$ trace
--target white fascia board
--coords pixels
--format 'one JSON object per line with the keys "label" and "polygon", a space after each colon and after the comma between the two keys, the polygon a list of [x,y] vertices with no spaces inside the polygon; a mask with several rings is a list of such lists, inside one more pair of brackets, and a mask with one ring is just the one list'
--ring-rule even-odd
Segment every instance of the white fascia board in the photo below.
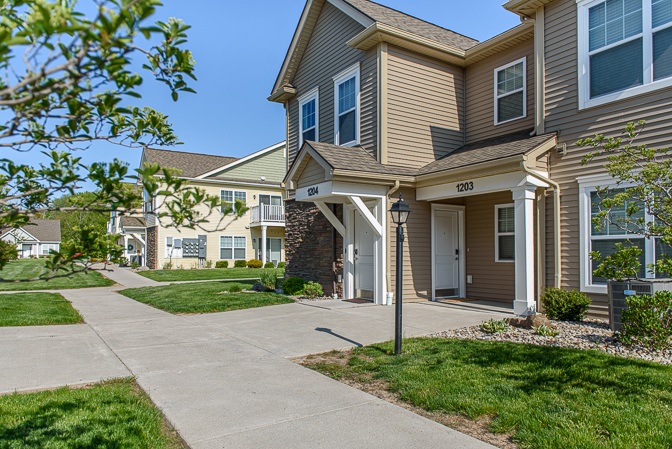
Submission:
{"label": "white fascia board", "polygon": [[[249,186],[262,187],[270,189],[277,189],[284,190],[283,186],[277,185],[279,186],[258,183],[252,182],[247,182],[233,181],[222,179],[211,179],[213,178],[205,179],[193,178],[181,177],[177,178],[188,181],[203,183],[207,184],[224,185],[232,185]],[[164,176],[156,176],[156,178],[162,179]]]}
{"label": "white fascia board", "polygon": [[416,191],[416,200],[431,201],[450,198],[469,196],[493,192],[509,190],[518,187],[529,185],[540,187],[549,187],[548,185],[539,180],[520,171],[471,179],[466,179],[433,186],[418,188]]}
{"label": "white fascia board", "polygon": [[283,142],[276,144],[272,146],[251,154],[219,168],[205,174],[199,176],[195,179],[203,179],[233,167],[239,165],[264,154],[278,149],[283,147],[286,143],[284,140]]}
{"label": "white fascia board", "polygon": [[349,4],[341,0],[326,0],[331,4],[356,21],[366,28],[373,24],[374,22],[371,18],[361,12]]}

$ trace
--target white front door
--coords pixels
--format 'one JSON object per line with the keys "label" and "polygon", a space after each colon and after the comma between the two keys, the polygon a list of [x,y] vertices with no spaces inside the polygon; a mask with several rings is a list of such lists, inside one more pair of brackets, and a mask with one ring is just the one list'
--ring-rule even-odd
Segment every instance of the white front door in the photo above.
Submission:
{"label": "white front door", "polygon": [[267,256],[266,260],[272,262],[276,265],[283,260],[281,260],[282,252],[282,238],[267,238],[267,242],[266,246],[267,250]]}
{"label": "white front door", "polygon": [[460,274],[459,269],[460,263],[459,232],[458,211],[436,210],[434,213],[434,253],[435,298],[459,297],[460,293]]}
{"label": "white front door", "polygon": [[365,219],[359,212],[355,212],[354,245],[354,266],[355,296],[364,298],[373,299],[374,289],[374,246],[375,234]]}

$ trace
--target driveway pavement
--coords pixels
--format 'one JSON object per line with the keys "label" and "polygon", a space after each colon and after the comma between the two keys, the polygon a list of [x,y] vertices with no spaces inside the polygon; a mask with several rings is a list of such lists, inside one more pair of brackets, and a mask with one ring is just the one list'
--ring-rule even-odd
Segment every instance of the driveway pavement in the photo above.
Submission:
{"label": "driveway pavement", "polygon": [[[124,369],[131,372],[191,448],[327,448],[360,447],[408,448],[413,447],[492,448],[489,445],[291,362],[288,357],[385,341],[393,337],[394,308],[332,301],[283,305],[206,315],[176,316],[139,303],[114,292],[112,288],[61,291],[83,315],[91,331],[99,340],[99,346],[73,347],[71,352],[85,354],[81,360],[70,359],[71,379],[81,378],[94,354],[98,354],[100,366],[119,358],[99,373],[101,378],[126,375]],[[504,314],[488,310],[467,310],[445,305],[421,303],[404,305],[404,334],[410,336],[474,324]],[[0,392],[45,384],[19,379],[48,376],[54,362],[48,343],[32,343],[41,347],[29,364],[42,366],[36,371],[18,365],[9,367],[14,376],[0,375]],[[14,334],[14,342],[0,330],[0,360],[12,355],[19,359],[22,349],[30,346],[30,333]],[[65,371],[54,382],[73,383]],[[87,341],[78,335],[70,341]]]}

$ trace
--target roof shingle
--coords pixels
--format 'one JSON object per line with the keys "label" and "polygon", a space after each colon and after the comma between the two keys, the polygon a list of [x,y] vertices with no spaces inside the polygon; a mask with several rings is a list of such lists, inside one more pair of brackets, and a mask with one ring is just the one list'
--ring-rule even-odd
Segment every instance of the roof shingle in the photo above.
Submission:
{"label": "roof shingle", "polygon": [[382,164],[373,157],[361,146],[347,147],[320,142],[307,141],[305,144],[312,148],[334,169],[360,171],[384,174],[407,175],[411,176],[415,174],[415,170],[411,168],[398,167]]}
{"label": "roof shingle", "polygon": [[194,178],[222,167],[235,162],[239,158],[176,151],[150,148],[145,148],[145,155],[147,162],[151,164],[155,163],[159,164],[162,168],[176,168],[182,171],[181,176],[187,178]]}
{"label": "roof shingle", "polygon": [[[61,242],[61,231],[60,220],[54,219],[31,219],[29,223],[21,228],[41,242]],[[0,231],[0,235],[3,235],[12,229],[4,228]]]}
{"label": "roof shingle", "polygon": [[126,228],[126,227],[130,227],[145,228],[146,224],[144,218],[124,216],[123,215],[120,219],[121,227]]}

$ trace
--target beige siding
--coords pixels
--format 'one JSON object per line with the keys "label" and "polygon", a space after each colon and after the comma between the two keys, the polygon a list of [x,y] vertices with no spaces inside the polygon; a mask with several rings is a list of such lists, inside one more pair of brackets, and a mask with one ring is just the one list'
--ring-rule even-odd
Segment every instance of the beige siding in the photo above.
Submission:
{"label": "beige siding", "polygon": [[263,154],[215,175],[214,177],[220,177],[242,179],[259,180],[262,176],[266,178],[266,181],[273,182],[282,182],[285,175],[285,148],[281,147],[273,151]]}
{"label": "beige siding", "polygon": [[[466,138],[467,142],[479,141],[491,137],[534,128],[534,50],[533,39],[529,39],[517,45],[517,46],[488,58],[467,67],[466,72]],[[495,114],[494,92],[495,84],[495,77],[494,70],[511,62],[518,60],[526,56],[527,84],[527,102],[526,117],[494,126]]]}
{"label": "beige siding", "polygon": [[[602,166],[605,160],[597,160],[586,167],[581,167],[580,162],[586,151],[574,144],[579,139],[601,133],[610,136],[619,136],[627,122],[643,119],[647,121],[647,129],[638,142],[654,146],[668,146],[672,135],[672,126],[669,119],[672,108],[672,89],[665,89],[596,107],[578,111],[577,46],[577,6],[574,0],[557,0],[547,5],[545,16],[546,40],[545,44],[546,64],[546,131],[559,131],[559,142],[568,144],[568,154],[562,158],[552,155],[550,163],[550,172],[553,179],[561,184],[562,270],[563,288],[579,289],[579,270],[580,266],[578,188],[576,177],[606,172]],[[547,283],[551,284],[553,280],[552,201],[550,197],[547,201]],[[592,313],[604,316],[606,312],[606,297],[595,294]]]}
{"label": "beige siding", "polygon": [[465,198],[466,212],[466,266],[467,274],[472,276],[473,284],[467,284],[467,298],[513,302],[515,295],[515,264],[511,262],[495,262],[495,205],[500,204],[508,204],[513,203],[511,191],[490,194],[473,196]]}
{"label": "beige siding", "polygon": [[311,158],[307,163],[300,176],[297,181],[298,187],[302,187],[320,183],[321,182],[325,181],[325,170],[318,162]]}
{"label": "beige siding", "polygon": [[388,60],[388,139],[387,158],[389,165],[420,167],[441,157],[464,143],[463,126],[463,70],[458,67],[390,45]]}
{"label": "beige siding", "polygon": [[[159,268],[168,260],[166,250],[166,237],[181,238],[195,238],[199,235],[207,235],[207,259],[214,261],[220,260],[220,236],[245,236],[247,245],[246,254],[246,260],[254,258],[255,254],[253,246],[253,234],[259,228],[251,227],[246,229],[250,224],[250,211],[245,215],[237,219],[230,217],[223,217],[219,211],[214,211],[208,219],[208,223],[201,224],[204,229],[192,229],[181,228],[181,232],[172,227],[158,227],[158,264]],[[285,191],[280,188],[269,188],[231,185],[225,184],[217,185],[192,182],[191,185],[204,189],[208,195],[220,196],[220,190],[225,189],[243,191],[247,191],[247,207],[258,205],[259,194],[266,194],[283,195]],[[182,267],[188,270],[193,264],[198,263],[198,259],[188,258],[173,258],[173,268]],[[268,236],[284,237],[284,228],[268,226]],[[201,214],[207,214],[206,206],[200,205],[197,209]],[[234,266],[231,260],[229,266]],[[158,211],[164,211],[165,207]]]}
{"label": "beige siding", "polygon": [[292,83],[297,89],[297,97],[289,102],[289,128],[288,133],[289,155],[289,164],[291,165],[298,151],[299,131],[299,97],[319,86],[319,141],[330,143],[334,143],[334,84],[333,77],[359,62],[360,68],[361,108],[360,112],[361,124],[360,135],[362,144],[375,158],[377,141],[377,115],[376,111],[377,97],[377,55],[375,47],[366,53],[347,46],[346,42],[363,30],[363,26],[326,1]]}

